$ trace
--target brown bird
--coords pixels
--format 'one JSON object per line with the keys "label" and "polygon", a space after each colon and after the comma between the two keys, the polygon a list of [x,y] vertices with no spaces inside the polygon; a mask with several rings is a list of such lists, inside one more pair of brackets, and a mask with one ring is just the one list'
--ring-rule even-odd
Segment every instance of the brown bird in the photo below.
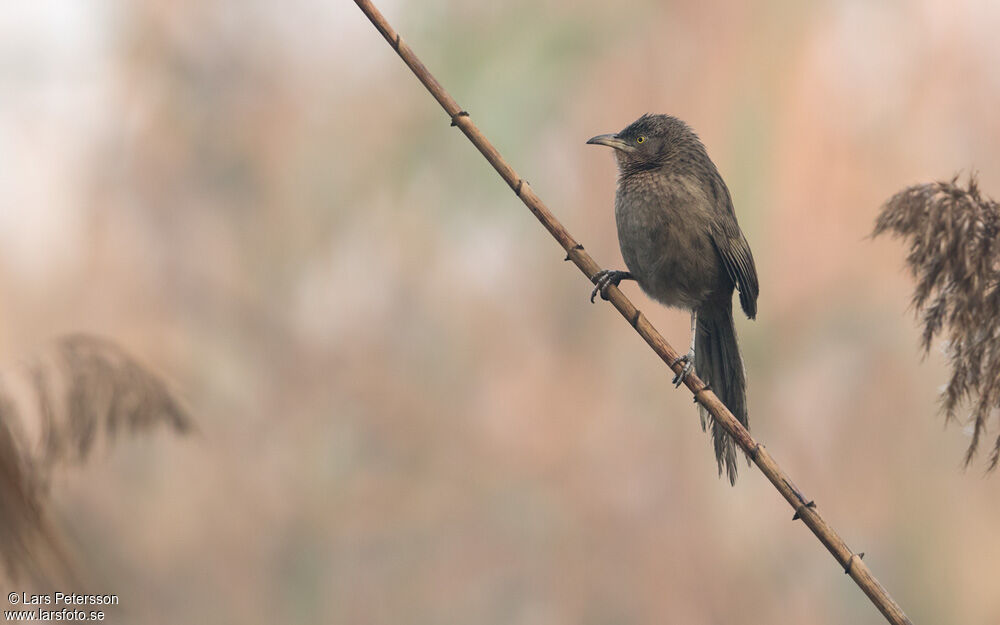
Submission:
{"label": "brown bird", "polygon": [[[730,192],[699,138],[682,120],[666,115],[644,115],[620,132],[592,137],[587,143],[613,147],[620,171],[615,203],[615,213],[620,247],[628,271],[601,271],[592,278],[596,285],[590,301],[599,293],[605,298],[607,286],[634,279],[646,294],[665,305],[691,312],[692,339],[689,352],[681,357],[686,366],[673,381],[678,387],[693,367],[743,425],[748,427],[745,372],[734,328],[732,298],[734,288],[738,290],[743,311],[752,320],[756,315],[759,287],[753,255],[736,219]],[[709,418],[720,476],[724,468],[732,485],[737,475],[735,443],[726,431],[699,406],[703,430]]]}

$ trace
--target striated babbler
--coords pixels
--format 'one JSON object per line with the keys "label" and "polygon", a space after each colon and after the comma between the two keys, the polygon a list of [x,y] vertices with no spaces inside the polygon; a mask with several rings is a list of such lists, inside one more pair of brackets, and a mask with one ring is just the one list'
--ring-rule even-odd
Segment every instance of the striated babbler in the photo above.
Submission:
{"label": "striated babbler", "polygon": [[[698,137],[682,120],[666,115],[644,115],[620,132],[592,137],[587,143],[614,148],[620,173],[614,208],[620,247],[628,271],[602,271],[593,277],[596,286],[590,300],[613,284],[632,279],[652,298],[668,306],[684,309],[691,312],[692,335],[690,351],[683,357],[684,371],[673,380],[678,386],[693,367],[741,423],[748,427],[745,372],[735,333],[732,308],[732,291],[738,290],[742,309],[751,320],[755,317],[759,285],[754,262],[749,245],[738,224],[729,190]],[[724,468],[731,483],[735,483],[737,472],[735,443],[726,431],[699,406],[703,429],[709,419],[720,476]]]}

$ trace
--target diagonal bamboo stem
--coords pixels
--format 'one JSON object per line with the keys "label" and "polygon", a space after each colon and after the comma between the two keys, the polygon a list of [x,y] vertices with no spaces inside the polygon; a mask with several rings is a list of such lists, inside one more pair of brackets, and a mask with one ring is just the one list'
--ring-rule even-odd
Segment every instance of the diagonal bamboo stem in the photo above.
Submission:
{"label": "diagonal bamboo stem", "polygon": [[[900,607],[871,573],[863,561],[864,553],[854,553],[818,512],[813,501],[804,496],[761,444],[757,442],[707,386],[693,373],[685,378],[685,383],[694,395],[695,401],[704,406],[735,440],[794,509],[793,520],[802,520],[892,625],[913,625]],[[590,281],[601,268],[549,210],[531,188],[501,156],[496,149],[472,122],[469,116],[445,90],[369,0],[354,1],[451,118],[451,124],[459,128],[491,164],[527,207],[566,251],[568,257]],[[617,287],[608,287],[608,297],[610,302],[648,344],[676,374],[682,369],[679,355],[647,319]]]}

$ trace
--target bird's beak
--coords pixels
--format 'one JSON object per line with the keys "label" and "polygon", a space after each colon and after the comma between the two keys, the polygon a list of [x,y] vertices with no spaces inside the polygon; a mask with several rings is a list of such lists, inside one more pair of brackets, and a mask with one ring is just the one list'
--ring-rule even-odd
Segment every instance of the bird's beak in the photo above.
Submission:
{"label": "bird's beak", "polygon": [[632,146],[627,142],[623,140],[616,134],[603,134],[591,138],[585,143],[590,144],[601,145],[624,151],[630,151]]}

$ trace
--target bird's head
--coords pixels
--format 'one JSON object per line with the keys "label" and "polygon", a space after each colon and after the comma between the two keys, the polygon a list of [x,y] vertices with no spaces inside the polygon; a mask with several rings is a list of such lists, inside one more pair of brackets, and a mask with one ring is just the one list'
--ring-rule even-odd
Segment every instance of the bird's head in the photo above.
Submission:
{"label": "bird's head", "polygon": [[658,168],[667,163],[673,155],[693,145],[700,146],[700,142],[688,126],[682,121],[672,116],[659,114],[655,115],[645,114],[618,133],[598,135],[588,140],[588,144],[604,145],[614,149],[621,171],[625,173]]}

